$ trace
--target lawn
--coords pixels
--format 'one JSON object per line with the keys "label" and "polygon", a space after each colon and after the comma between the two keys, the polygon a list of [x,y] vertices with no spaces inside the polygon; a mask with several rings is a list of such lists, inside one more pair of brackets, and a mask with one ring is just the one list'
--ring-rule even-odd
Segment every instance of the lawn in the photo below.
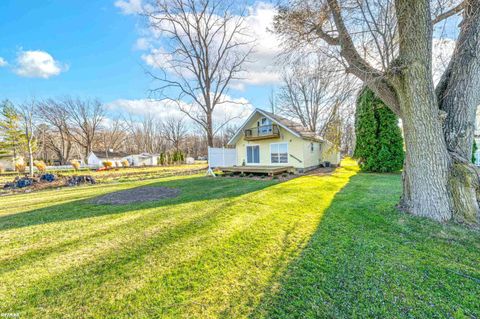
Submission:
{"label": "lawn", "polygon": [[[255,180],[224,177],[212,178],[195,175],[122,182],[0,197],[0,313],[18,313],[21,318],[320,318],[385,317],[408,318],[433,317],[478,318],[480,314],[478,299],[480,292],[480,233],[453,225],[443,225],[397,212],[395,206],[401,191],[400,175],[357,174],[357,167],[351,162],[347,162],[331,176],[305,176],[280,183],[274,180]],[[94,205],[88,201],[102,194],[140,186],[176,187],[181,190],[180,197],[133,205]]]}

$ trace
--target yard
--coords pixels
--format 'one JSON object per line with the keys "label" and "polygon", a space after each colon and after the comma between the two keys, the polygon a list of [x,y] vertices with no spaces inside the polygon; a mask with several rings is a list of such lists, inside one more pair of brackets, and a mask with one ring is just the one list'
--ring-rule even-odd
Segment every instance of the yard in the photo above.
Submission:
{"label": "yard", "polygon": [[[480,232],[453,225],[442,225],[400,213],[394,208],[401,192],[400,175],[358,174],[354,162],[346,161],[334,174],[322,176],[310,175],[280,183],[276,180],[244,179],[226,177],[209,178],[202,175],[174,176],[144,180],[127,179],[120,182],[0,197],[0,313],[19,314],[20,318],[319,318],[385,317],[395,318],[476,318],[480,317]],[[161,186],[181,189],[178,197],[159,201],[124,205],[97,205],[90,202],[100,195],[141,186]]]}

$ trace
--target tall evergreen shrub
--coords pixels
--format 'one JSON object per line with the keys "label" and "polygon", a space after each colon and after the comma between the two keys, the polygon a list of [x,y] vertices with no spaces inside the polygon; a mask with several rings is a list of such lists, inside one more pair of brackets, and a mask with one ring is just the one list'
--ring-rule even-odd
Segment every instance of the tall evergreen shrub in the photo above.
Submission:
{"label": "tall evergreen shrub", "polygon": [[361,91],[357,103],[357,107],[355,123],[356,135],[356,144],[354,157],[358,159],[360,166],[363,171],[376,172],[389,172],[398,171],[402,169],[404,159],[403,140],[401,131],[398,125],[398,117],[379,99],[375,95],[370,89],[366,88]]}

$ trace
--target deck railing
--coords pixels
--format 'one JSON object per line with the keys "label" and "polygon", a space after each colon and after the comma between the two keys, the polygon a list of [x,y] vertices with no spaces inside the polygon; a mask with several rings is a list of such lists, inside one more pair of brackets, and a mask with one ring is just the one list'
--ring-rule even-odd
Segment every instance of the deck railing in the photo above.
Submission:
{"label": "deck railing", "polygon": [[266,138],[279,137],[280,134],[278,125],[272,124],[270,125],[266,125],[258,126],[253,128],[245,129],[244,134],[246,140],[259,139]]}

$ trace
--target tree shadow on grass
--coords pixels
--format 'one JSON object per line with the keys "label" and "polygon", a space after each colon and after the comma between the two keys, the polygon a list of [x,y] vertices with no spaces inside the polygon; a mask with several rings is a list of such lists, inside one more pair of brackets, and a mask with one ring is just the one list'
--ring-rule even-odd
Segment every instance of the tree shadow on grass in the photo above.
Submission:
{"label": "tree shadow on grass", "polygon": [[[0,231],[25,227],[56,222],[73,220],[113,214],[119,214],[135,210],[146,209],[206,200],[237,197],[241,195],[260,190],[275,184],[275,182],[269,181],[262,181],[242,179],[196,177],[156,182],[140,186],[138,187],[148,187],[157,186],[181,189],[178,197],[129,204],[117,205],[95,204],[91,201],[110,193],[103,193],[100,195],[60,204],[48,206],[30,211],[0,216]],[[124,191],[124,189],[118,191]]]}
{"label": "tree shadow on grass", "polygon": [[477,300],[480,293],[478,260],[480,260],[480,233],[454,225],[444,225],[398,212],[395,207],[401,192],[400,176],[396,175],[359,174],[351,178],[348,185],[336,195],[310,241],[299,255],[267,290],[260,304],[249,317],[255,318],[409,318],[480,317],[480,305]]}

